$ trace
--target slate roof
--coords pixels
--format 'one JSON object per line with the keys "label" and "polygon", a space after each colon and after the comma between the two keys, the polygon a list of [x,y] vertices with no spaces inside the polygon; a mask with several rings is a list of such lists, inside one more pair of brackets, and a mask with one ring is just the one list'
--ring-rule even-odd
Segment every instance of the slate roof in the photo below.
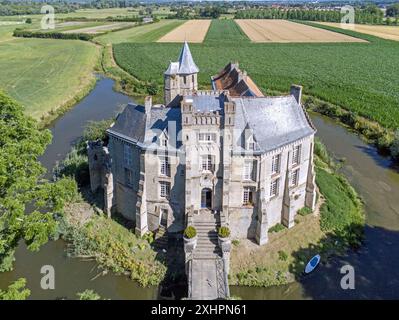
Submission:
{"label": "slate roof", "polygon": [[168,68],[165,72],[166,75],[181,74],[189,74],[198,73],[199,69],[195,63],[193,59],[187,42],[185,41],[182,49],[180,53],[178,62],[171,62]]}
{"label": "slate roof", "polygon": [[[107,130],[110,134],[114,134],[141,144],[147,144],[156,143],[157,139],[161,134],[162,132],[166,131],[169,136],[176,134],[177,135],[181,130],[181,113],[180,108],[170,108],[162,106],[153,106],[151,109],[151,113],[149,119],[147,119],[144,106],[129,103],[121,113],[117,117],[114,126],[113,126]],[[181,145],[181,141],[177,141],[177,145],[175,147],[179,148]],[[171,143],[176,139],[170,139]],[[176,129],[172,128],[176,125]]]}
{"label": "slate roof", "polygon": [[[230,98],[236,103],[236,116],[235,127],[240,133],[248,129],[252,131],[255,139],[261,151],[266,152],[273,150],[308,136],[315,132],[307,118],[304,111],[292,95],[280,97],[250,97]],[[237,137],[237,146],[241,146],[240,137]]]}
{"label": "slate roof", "polygon": [[145,110],[144,106],[137,105],[129,103],[121,113],[117,117],[115,123],[112,127],[107,130],[108,132],[123,136],[138,142],[144,142],[145,129],[146,125],[146,119]]}
{"label": "slate roof", "polygon": [[215,94],[200,95],[196,94],[188,95],[184,96],[185,101],[186,100],[191,100],[193,104],[193,107],[194,111],[199,112],[204,112],[202,113],[218,111],[220,112],[223,111],[224,104],[225,100],[226,100],[224,95],[220,95],[215,93]]}

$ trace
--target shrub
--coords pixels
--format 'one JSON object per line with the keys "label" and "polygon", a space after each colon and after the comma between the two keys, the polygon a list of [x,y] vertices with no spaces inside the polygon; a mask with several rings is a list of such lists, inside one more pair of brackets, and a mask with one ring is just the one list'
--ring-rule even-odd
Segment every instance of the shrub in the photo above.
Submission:
{"label": "shrub", "polygon": [[112,119],[97,121],[89,121],[84,130],[83,135],[83,141],[92,141],[101,140],[105,143],[107,143],[107,139],[108,139],[106,132],[106,131],[111,125],[114,121],[113,117]]}
{"label": "shrub", "polygon": [[96,293],[96,292],[92,290],[86,289],[85,291],[77,293],[79,300],[99,300],[101,299],[100,295]]}
{"label": "shrub", "polygon": [[82,33],[72,33],[50,32],[40,32],[34,31],[36,32],[26,30],[16,29],[13,33],[14,38],[15,37],[34,38],[40,38],[61,39],[78,40],[89,41],[93,39],[93,35]]}
{"label": "shrub", "polygon": [[394,136],[393,141],[390,147],[390,151],[392,155],[395,159],[399,158],[399,129],[395,132]]}
{"label": "shrub", "polygon": [[276,233],[281,231],[285,229],[285,227],[280,223],[277,224],[273,226],[274,227],[269,228],[269,232],[276,232]]}
{"label": "shrub", "polygon": [[284,251],[280,250],[279,252],[278,250],[278,255],[280,260],[282,261],[286,261],[288,258],[288,254]]}
{"label": "shrub", "polygon": [[311,209],[307,207],[304,207],[300,209],[296,212],[300,215],[303,216],[305,216],[312,213],[312,210]]}
{"label": "shrub", "polygon": [[189,226],[185,229],[184,234],[184,236],[189,239],[190,239],[194,238],[197,234],[197,232],[195,228],[196,227],[190,226]]}
{"label": "shrub", "polygon": [[228,227],[224,226],[220,227],[218,231],[218,235],[222,238],[228,238],[230,235],[230,229]]}
{"label": "shrub", "polygon": [[234,239],[233,241],[232,239],[232,244],[236,246],[237,246],[241,243],[240,242],[238,239]]}

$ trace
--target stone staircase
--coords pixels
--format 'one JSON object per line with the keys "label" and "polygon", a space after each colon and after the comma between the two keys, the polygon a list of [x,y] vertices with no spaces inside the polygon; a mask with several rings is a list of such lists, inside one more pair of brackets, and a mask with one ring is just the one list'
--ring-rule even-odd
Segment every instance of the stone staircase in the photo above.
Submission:
{"label": "stone staircase", "polygon": [[157,250],[168,249],[168,238],[167,231],[165,227],[160,225],[155,235],[154,244],[154,246]]}
{"label": "stone staircase", "polygon": [[220,216],[212,213],[208,210],[202,210],[199,214],[194,217],[194,225],[197,231],[197,245],[193,252],[193,259],[217,259],[222,257],[222,252],[220,247],[218,243],[218,238],[217,229],[221,226]]}

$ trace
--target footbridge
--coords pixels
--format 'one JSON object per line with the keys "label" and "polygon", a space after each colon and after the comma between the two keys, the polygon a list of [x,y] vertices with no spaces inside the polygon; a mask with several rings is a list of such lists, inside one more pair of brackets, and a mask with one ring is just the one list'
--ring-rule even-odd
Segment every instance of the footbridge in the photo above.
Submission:
{"label": "footbridge", "polygon": [[230,297],[228,282],[229,263],[231,246],[230,240],[221,241],[219,240],[217,231],[219,227],[226,224],[224,216],[221,212],[214,213],[207,209],[203,209],[188,215],[188,219],[187,224],[195,227],[197,232],[197,236],[195,240],[189,242],[185,242],[186,270],[188,282],[188,298],[198,300],[221,299],[225,299]]}

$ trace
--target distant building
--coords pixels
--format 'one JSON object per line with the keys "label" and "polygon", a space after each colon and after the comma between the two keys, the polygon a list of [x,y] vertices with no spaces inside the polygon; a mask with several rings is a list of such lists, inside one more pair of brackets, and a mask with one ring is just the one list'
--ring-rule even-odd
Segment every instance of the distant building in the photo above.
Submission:
{"label": "distant building", "polygon": [[279,223],[292,228],[298,210],[305,206],[314,209],[316,196],[313,162],[313,150],[315,129],[301,104],[302,87],[293,85],[288,96],[266,97],[246,73],[240,70],[237,63],[230,63],[211,79],[212,91],[198,90],[198,68],[194,61],[187,43],[185,42],[177,62],[171,62],[164,75],[165,105],[153,105],[151,97],[146,97],[144,105],[128,104],[108,131],[109,139],[108,148],[94,143],[89,146],[90,171],[93,190],[103,186],[106,197],[106,211],[114,210],[135,222],[137,235],[164,228],[171,234],[181,234],[188,221],[203,216],[223,217],[222,222],[230,227],[232,238],[254,238],[260,244],[266,243],[269,228]]}
{"label": "distant building", "polygon": [[143,23],[149,23],[153,22],[153,18],[151,17],[143,17]]}

